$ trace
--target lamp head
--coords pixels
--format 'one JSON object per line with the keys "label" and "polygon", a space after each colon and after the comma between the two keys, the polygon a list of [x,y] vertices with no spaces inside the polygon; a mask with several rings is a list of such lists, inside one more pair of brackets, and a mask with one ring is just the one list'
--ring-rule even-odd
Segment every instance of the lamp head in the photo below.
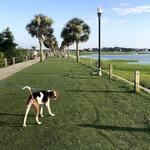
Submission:
{"label": "lamp head", "polygon": [[97,13],[100,14],[102,14],[103,10],[102,11],[102,7],[98,7],[97,9]]}

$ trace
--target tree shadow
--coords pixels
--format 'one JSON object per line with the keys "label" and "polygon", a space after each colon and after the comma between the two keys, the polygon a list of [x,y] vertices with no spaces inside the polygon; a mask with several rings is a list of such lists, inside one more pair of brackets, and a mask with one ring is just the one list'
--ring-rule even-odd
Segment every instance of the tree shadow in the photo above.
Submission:
{"label": "tree shadow", "polygon": [[[150,127],[148,122],[145,122],[145,125],[147,125],[147,128],[143,128],[131,127],[122,127],[118,126],[104,125],[98,124],[100,116],[99,118],[99,115],[98,110],[96,104],[92,101],[91,101],[89,97],[85,96],[87,95],[85,93],[84,95],[87,99],[93,106],[95,111],[96,116],[96,120],[90,124],[79,124],[80,127],[89,128],[93,128],[97,130],[105,130],[118,131],[133,132],[150,132]],[[149,119],[145,119],[146,121]]]}
{"label": "tree shadow", "polygon": [[97,80],[97,78],[94,78],[90,76],[85,75],[87,76],[82,75],[84,76],[71,76],[67,78],[74,79],[87,80]]}
{"label": "tree shadow", "polygon": [[[22,125],[24,114],[9,113],[0,113],[0,127],[18,127],[18,128],[22,127]],[[21,117],[22,121],[15,121],[16,116],[17,118],[20,117]],[[28,117],[32,117],[32,118],[36,116],[32,114],[29,114]],[[37,123],[30,123],[30,125],[34,125]]]}
{"label": "tree shadow", "polygon": [[101,130],[106,130],[117,131],[132,132],[150,132],[150,128],[149,127],[147,128],[143,128],[129,127],[123,127],[115,126],[103,125],[89,124],[79,124],[80,127],[89,128],[93,128]]}
{"label": "tree shadow", "polygon": [[54,73],[44,72],[39,73],[41,72],[27,72],[29,73],[24,72],[26,73],[22,72],[17,73],[19,74],[22,75],[20,74],[27,75],[34,75],[32,74],[37,75],[43,75],[41,76],[47,75],[45,76],[50,75],[61,75],[62,77],[62,74],[57,72]]}
{"label": "tree shadow", "polygon": [[[24,114],[11,113],[0,113],[0,116],[8,116],[13,117],[14,116],[19,117],[17,116],[24,117]],[[33,114],[28,114],[29,117],[35,117],[35,115]]]}
{"label": "tree shadow", "polygon": [[0,127],[18,127],[18,128],[22,127],[22,124],[20,123],[15,123],[3,121],[0,121]]}
{"label": "tree shadow", "polygon": [[0,116],[19,116],[23,117],[25,115],[23,114],[18,114],[6,113],[0,113]]}
{"label": "tree shadow", "polygon": [[81,93],[79,92],[83,93],[86,92],[99,93],[99,92],[104,93],[134,93],[134,91],[120,91],[122,90],[114,91],[100,90],[80,90],[76,89],[78,90],[66,90],[66,92],[74,92]]}

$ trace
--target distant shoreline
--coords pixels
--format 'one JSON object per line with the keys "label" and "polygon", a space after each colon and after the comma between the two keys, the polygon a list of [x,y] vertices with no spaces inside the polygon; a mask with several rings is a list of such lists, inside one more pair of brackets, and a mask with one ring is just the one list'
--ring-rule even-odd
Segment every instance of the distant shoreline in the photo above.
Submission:
{"label": "distant shoreline", "polygon": [[[101,50],[101,54],[104,55],[108,54],[115,55],[117,54],[120,55],[124,54],[122,55],[127,54],[150,54],[150,52],[144,52],[146,53],[142,52],[116,52],[118,51],[114,52],[102,52]],[[81,57],[83,55],[97,54],[99,52],[80,52]]]}

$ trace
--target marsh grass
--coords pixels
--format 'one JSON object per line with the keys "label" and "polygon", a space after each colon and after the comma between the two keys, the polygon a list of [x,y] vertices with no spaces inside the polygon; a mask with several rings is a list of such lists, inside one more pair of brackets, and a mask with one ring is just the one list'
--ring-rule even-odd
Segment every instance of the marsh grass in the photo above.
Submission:
{"label": "marsh grass", "polygon": [[[117,75],[118,76],[122,77],[132,82],[134,82],[134,75],[135,71],[140,71],[140,85],[150,89],[150,65],[131,64],[128,64],[128,62],[137,62],[133,60],[103,60],[101,64],[102,64],[102,69],[107,70],[108,72],[109,68],[109,65],[112,64],[113,66],[113,74]],[[96,60],[84,58],[82,58],[81,61],[82,61],[88,65],[89,65],[94,68],[96,69]]]}

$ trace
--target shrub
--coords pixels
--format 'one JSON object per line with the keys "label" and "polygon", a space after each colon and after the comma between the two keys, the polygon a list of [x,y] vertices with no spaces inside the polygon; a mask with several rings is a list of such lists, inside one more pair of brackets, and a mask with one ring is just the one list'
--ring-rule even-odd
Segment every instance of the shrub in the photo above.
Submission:
{"label": "shrub", "polygon": [[0,53],[0,66],[1,68],[4,64],[4,55],[1,51]]}

